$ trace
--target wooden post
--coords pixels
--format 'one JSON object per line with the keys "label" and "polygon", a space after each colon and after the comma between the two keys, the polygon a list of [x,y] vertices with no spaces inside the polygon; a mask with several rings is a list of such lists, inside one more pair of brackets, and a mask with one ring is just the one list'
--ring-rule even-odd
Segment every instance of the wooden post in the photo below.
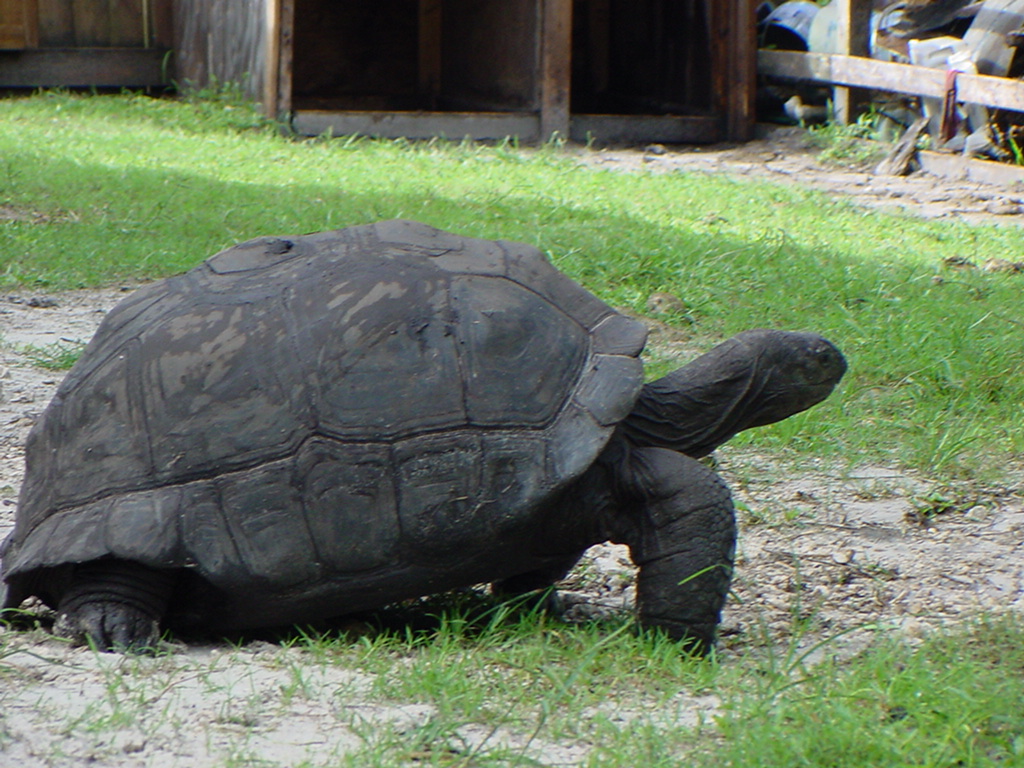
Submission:
{"label": "wooden post", "polygon": [[[837,43],[837,53],[855,56],[869,57],[871,0],[833,0],[837,5],[838,14],[836,39]],[[844,125],[856,120],[857,105],[864,100],[863,92],[856,89],[838,87],[833,89],[833,102],[834,118],[837,123]]]}
{"label": "wooden post", "polygon": [[564,139],[569,137],[571,64],[572,0],[540,0],[537,7],[542,11],[541,27],[542,31],[540,50],[540,141],[545,142],[557,135]]}
{"label": "wooden post", "polygon": [[716,111],[722,116],[723,138],[730,141],[747,141],[753,138],[755,119],[755,101],[757,62],[756,9],[754,0],[707,0],[706,8],[711,57],[712,92]]}
{"label": "wooden post", "polygon": [[265,32],[265,51],[263,92],[262,105],[264,115],[275,119],[278,115],[278,101],[281,58],[281,0],[265,0],[266,25]]}
{"label": "wooden post", "polygon": [[277,91],[275,99],[275,113],[272,117],[287,121],[291,119],[292,101],[294,46],[293,42],[294,36],[295,0],[279,0],[279,61],[277,71]]}

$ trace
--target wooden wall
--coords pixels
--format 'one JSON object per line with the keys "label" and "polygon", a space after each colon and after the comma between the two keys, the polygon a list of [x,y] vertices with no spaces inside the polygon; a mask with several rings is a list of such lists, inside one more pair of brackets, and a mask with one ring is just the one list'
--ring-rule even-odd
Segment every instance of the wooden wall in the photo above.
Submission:
{"label": "wooden wall", "polygon": [[170,61],[166,54],[173,45],[172,5],[175,0],[0,0],[0,87],[122,87],[167,85],[172,77]]}
{"label": "wooden wall", "polygon": [[712,51],[705,0],[574,0],[572,110],[576,112],[654,113],[698,114],[708,112],[712,106],[711,89]]}
{"label": "wooden wall", "polygon": [[[0,86],[152,85],[174,81],[184,87],[202,88],[217,83],[236,83],[270,114],[286,117],[301,111],[344,112],[375,111],[374,124],[425,111],[439,116],[442,123],[424,121],[422,130],[484,136],[508,130],[545,138],[553,134],[590,135],[597,119],[605,135],[670,141],[713,140],[723,134],[737,140],[751,129],[756,45],[753,30],[754,0],[338,0],[0,0],[0,49],[0,75]],[[481,120],[490,121],[481,133],[471,126]]]}
{"label": "wooden wall", "polygon": [[458,109],[488,109],[502,111],[536,108],[539,94],[539,64],[538,49],[540,17],[537,0],[448,0],[441,5],[443,14],[439,39],[441,68],[438,90],[442,106]]}
{"label": "wooden wall", "polygon": [[592,136],[609,140],[711,141],[722,138],[744,139],[752,129],[755,55],[754,0],[373,0],[283,0],[282,24],[293,21],[294,37],[282,33],[281,89],[276,93],[279,111],[294,115],[297,131],[372,132],[378,135],[469,135],[489,139],[507,129],[545,140],[555,132],[575,138]]}
{"label": "wooden wall", "polygon": [[38,15],[34,2],[30,0],[0,0],[0,49],[20,49],[38,46]]}
{"label": "wooden wall", "polygon": [[146,48],[170,44],[170,0],[60,0],[37,0],[39,16],[39,47],[137,47]]}
{"label": "wooden wall", "polygon": [[537,0],[375,0],[371,5],[361,0],[294,0],[294,43],[292,47],[292,103],[303,108],[385,110],[460,109],[508,111],[535,106],[537,95]]}
{"label": "wooden wall", "polygon": [[261,100],[266,82],[268,55],[268,16],[275,0],[174,0],[174,30],[176,70],[179,83],[186,87],[204,87],[214,82],[239,84],[247,94]]}

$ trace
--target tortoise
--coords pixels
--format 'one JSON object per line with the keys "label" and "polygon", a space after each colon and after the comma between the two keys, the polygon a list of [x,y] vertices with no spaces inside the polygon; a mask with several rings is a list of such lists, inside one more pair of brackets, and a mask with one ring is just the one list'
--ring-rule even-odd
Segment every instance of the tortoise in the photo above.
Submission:
{"label": "tortoise", "polygon": [[590,545],[608,540],[627,544],[637,566],[639,622],[706,652],[712,645],[731,577],[736,534],[731,494],[717,474],[698,460],[743,429],[774,422],[820,402],[832,391],[847,367],[840,350],[817,334],[762,329],[743,332],[673,373],[645,385],[639,355],[646,341],[646,326],[617,312],[554,268],[539,250],[525,244],[460,237],[416,222],[395,220],[296,237],[254,239],[221,252],[190,271],[139,289],[110,311],[30,433],[15,525],[1,550],[6,609],[33,595],[57,610],[56,632],[110,651],[151,648],[163,630],[222,632],[314,622],[475,584],[492,583],[501,594],[522,594],[550,586],[567,573]]}

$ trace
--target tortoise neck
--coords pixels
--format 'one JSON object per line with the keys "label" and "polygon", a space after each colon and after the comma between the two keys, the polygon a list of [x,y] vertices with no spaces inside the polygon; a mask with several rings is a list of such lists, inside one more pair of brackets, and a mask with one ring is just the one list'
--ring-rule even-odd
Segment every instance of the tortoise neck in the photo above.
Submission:
{"label": "tortoise neck", "polygon": [[728,360],[716,354],[714,350],[684,367],[644,386],[632,411],[618,427],[622,436],[635,446],[667,448],[695,458],[706,456],[737,433],[756,424],[755,409],[765,382],[749,364],[728,365]]}

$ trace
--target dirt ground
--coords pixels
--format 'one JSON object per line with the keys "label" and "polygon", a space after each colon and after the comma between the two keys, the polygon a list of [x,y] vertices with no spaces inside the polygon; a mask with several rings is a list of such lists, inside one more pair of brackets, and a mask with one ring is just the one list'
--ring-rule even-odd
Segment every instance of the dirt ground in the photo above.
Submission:
{"label": "dirt ground", "polygon": [[[725,447],[717,456],[740,509],[741,530],[734,596],[727,607],[722,628],[722,654],[726,661],[763,642],[786,642],[798,626],[807,631],[804,642],[850,630],[827,648],[830,653],[860,647],[876,626],[897,628],[912,637],[926,628],[982,611],[1024,610],[1024,487],[948,487],[936,479],[888,466],[840,467],[812,461],[788,468],[772,457]],[[308,668],[305,696],[283,700],[299,652],[256,641],[237,649],[229,645],[180,646],[169,657],[141,661],[69,648],[42,633],[1,630],[7,655],[0,657],[0,765],[136,767],[324,764],[362,745],[366,722],[411,729],[430,718],[430,706],[416,703],[386,707],[360,695],[370,682],[359,672],[321,666]],[[913,214],[1021,224],[1021,192],[920,174],[904,178],[877,178],[867,171],[820,166],[797,130],[785,130],[747,146],[692,149],[610,150],[588,153],[587,162],[625,170],[699,169],[817,186],[866,206],[899,207]],[[51,397],[61,374],[33,366],[25,347],[87,341],[101,318],[126,293],[115,288],[43,295],[23,292],[0,298],[0,538],[11,528],[23,469],[23,445],[30,426]],[[570,619],[627,610],[632,602],[631,567],[622,547],[597,546],[563,587]],[[539,765],[574,766],[585,760],[589,745],[529,743],[522,746]],[[682,726],[716,710],[714,697],[697,696],[680,703],[675,715]],[[122,675],[126,664],[153,664],[147,690]],[[471,746],[487,730],[468,725],[460,735]],[[655,325],[651,343],[670,344],[671,330]],[[338,707],[337,690],[349,691],[343,713]],[[521,735],[486,735],[516,744]]]}
{"label": "dirt ground", "polygon": [[943,177],[918,170],[905,176],[879,175],[873,172],[875,162],[841,164],[820,162],[808,132],[797,127],[760,126],[758,139],[748,143],[702,147],[673,148],[655,144],[641,150],[619,149],[580,150],[581,161],[597,167],[633,171],[642,169],[652,172],[695,171],[761,179],[783,184],[798,184],[851,200],[864,207],[905,213],[925,218],[959,220],[971,223],[995,223],[1013,226],[1024,224],[1024,186],[1019,182],[992,184],[960,178]]}

